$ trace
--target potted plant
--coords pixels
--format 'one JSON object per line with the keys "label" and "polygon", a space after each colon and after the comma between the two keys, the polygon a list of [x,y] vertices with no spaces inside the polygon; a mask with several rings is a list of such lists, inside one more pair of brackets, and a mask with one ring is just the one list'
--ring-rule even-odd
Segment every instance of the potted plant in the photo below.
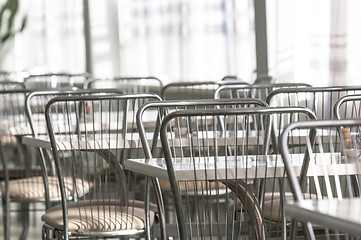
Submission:
{"label": "potted plant", "polygon": [[8,46],[16,34],[23,31],[26,25],[27,17],[23,15],[19,26],[17,26],[16,18],[18,14],[19,8],[19,0],[7,0],[0,6],[0,64],[4,59],[9,50]]}

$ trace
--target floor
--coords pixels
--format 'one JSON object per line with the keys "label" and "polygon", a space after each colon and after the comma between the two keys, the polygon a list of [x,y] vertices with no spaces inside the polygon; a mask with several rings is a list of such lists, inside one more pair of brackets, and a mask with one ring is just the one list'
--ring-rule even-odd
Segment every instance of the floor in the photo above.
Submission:
{"label": "floor", "polygon": [[[30,218],[29,230],[27,239],[31,240],[35,240],[41,239],[41,231],[42,227],[41,216],[43,213],[43,211],[37,211],[35,212],[31,212],[30,215],[29,220]],[[15,240],[19,239],[22,230],[21,225],[21,213],[15,211],[20,208],[19,204],[13,203],[11,205],[12,211],[10,215],[11,219],[10,232],[11,230],[10,237],[11,240]],[[4,239],[3,216],[3,209],[1,203],[0,205],[0,239]],[[43,205],[41,204],[32,204],[32,209],[43,209]]]}

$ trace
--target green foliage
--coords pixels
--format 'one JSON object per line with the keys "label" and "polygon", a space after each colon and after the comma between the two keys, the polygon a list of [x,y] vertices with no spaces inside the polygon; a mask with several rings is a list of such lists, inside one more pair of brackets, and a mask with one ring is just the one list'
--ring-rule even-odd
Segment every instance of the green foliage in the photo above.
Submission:
{"label": "green foliage", "polygon": [[19,5],[19,1],[17,0],[6,0],[6,2],[1,6],[0,11],[0,47],[7,41],[12,38],[18,33],[22,31],[25,27],[26,26],[27,18],[26,16],[23,17],[20,26],[16,28],[15,25],[15,18],[18,12]]}

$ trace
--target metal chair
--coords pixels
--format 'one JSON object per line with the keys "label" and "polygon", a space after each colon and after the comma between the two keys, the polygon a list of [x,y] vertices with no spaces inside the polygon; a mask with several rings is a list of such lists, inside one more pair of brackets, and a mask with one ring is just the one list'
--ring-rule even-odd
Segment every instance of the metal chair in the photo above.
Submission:
{"label": "metal chair", "polygon": [[[5,239],[8,239],[10,235],[10,202],[21,203],[21,207],[23,231],[20,237],[22,239],[26,238],[29,221],[29,203],[45,202],[48,208],[51,201],[57,203],[60,199],[56,178],[47,178],[46,161],[42,150],[40,150],[40,156],[36,155],[33,149],[28,148],[21,143],[22,136],[32,134],[35,136],[39,134],[47,135],[45,117],[45,104],[50,98],[59,95],[70,95],[99,94],[106,92],[121,94],[120,90],[110,90],[112,89],[92,91],[74,91],[66,90],[35,92],[28,90],[23,89],[19,90],[10,90],[0,91],[1,100],[5,103],[1,109],[2,123],[2,131],[3,147],[6,153],[4,161],[3,169],[1,173],[4,183],[1,189],[3,193],[4,221],[4,229]],[[11,81],[5,84],[10,89],[15,89],[22,85],[18,83],[14,83],[14,87],[11,86]],[[39,211],[38,206],[35,211]]]}
{"label": "metal chair", "polygon": [[23,83],[12,81],[4,81],[6,82],[0,81],[0,90],[6,90],[21,89],[25,89],[25,85]]}
{"label": "metal chair", "polygon": [[336,101],[340,98],[346,95],[353,95],[361,93],[361,86],[339,86],[335,87],[316,87],[308,88],[283,88],[272,91],[267,97],[266,102],[271,106],[301,106],[306,107],[312,110],[316,115],[318,119],[323,120],[330,119],[334,119],[333,112],[333,107]]}
{"label": "metal chair", "polygon": [[308,84],[300,83],[274,83],[274,84],[252,85],[247,86],[243,85],[224,85],[217,88],[214,94],[214,98],[216,99],[227,98],[258,98],[264,100],[266,100],[267,96],[274,90],[282,88],[299,87],[312,87]]}
{"label": "metal chair", "polygon": [[[159,97],[152,94],[127,94],[116,96],[80,96],[58,97],[54,98],[47,104],[45,113],[55,165],[61,191],[61,205],[50,208],[41,218],[44,222],[43,235],[47,235],[47,230],[53,230],[54,234],[64,239],[75,238],[107,238],[127,236],[140,237],[147,233],[145,221],[146,215],[154,222],[156,207],[150,205],[150,211],[144,211],[144,202],[139,202],[137,197],[144,197],[144,189],[141,196],[136,195],[139,185],[132,183],[133,177],[125,172],[123,165],[125,160],[130,157],[139,157],[135,150],[137,137],[135,123],[135,115],[138,107],[149,101],[160,101]],[[76,191],[69,193],[66,183],[71,183]],[[57,133],[59,129],[63,129],[62,133]],[[62,116],[59,120],[59,112]],[[77,114],[80,110],[81,115]]]}
{"label": "metal chair", "polygon": [[[314,115],[309,110],[302,108],[281,108],[257,107],[259,108],[229,109],[201,109],[172,112],[163,119],[160,134],[170,183],[175,206],[180,239],[186,239],[194,237],[203,238],[207,237],[249,239],[264,239],[285,235],[285,222],[282,205],[284,197],[283,187],[284,171],[278,171],[277,166],[281,163],[280,156],[270,154],[269,149],[272,144],[271,133],[273,122],[282,119],[291,119],[297,115],[304,115],[313,119]],[[179,122],[184,123],[184,129],[177,128]],[[207,124],[210,120],[214,124]],[[260,123],[252,126],[255,122]]]}
{"label": "metal chair", "polygon": [[0,90],[0,100],[2,103],[0,109],[0,125],[1,147],[4,154],[4,160],[2,166],[1,175],[2,185],[1,183],[2,201],[4,216],[3,222],[4,226],[4,239],[9,239],[10,235],[10,204],[15,203],[21,208],[17,211],[21,214],[21,220],[22,230],[20,238],[22,239],[26,238],[29,220],[29,203],[39,201],[35,197],[24,195],[26,187],[23,183],[25,178],[36,177],[41,177],[41,168],[37,158],[31,154],[33,153],[21,143],[21,137],[27,134],[31,134],[31,130],[25,114],[25,106],[24,106],[26,95],[30,93],[30,90],[22,89],[16,89],[20,86],[16,83],[13,87],[8,85],[9,90]]}
{"label": "metal chair", "polygon": [[65,89],[53,90],[43,90],[33,91],[29,94],[27,96],[25,100],[25,107],[26,115],[28,118],[30,126],[31,127],[33,136],[44,135],[48,135],[47,129],[45,124],[45,107],[48,102],[54,97],[67,96],[85,96],[108,95],[121,95],[125,93],[121,90],[115,89],[78,89],[74,88],[70,89]]}
{"label": "metal chair", "polygon": [[88,79],[84,84],[84,89],[111,88],[116,88],[129,94],[134,93],[153,93],[159,95],[161,94],[162,84],[161,80],[155,77],[113,77],[115,78],[97,79]]}
{"label": "metal chair", "polygon": [[84,83],[90,76],[88,73],[75,74],[61,73],[46,73],[48,74],[30,75],[24,79],[24,84],[27,89],[51,89],[69,87],[73,87],[82,88]]}
{"label": "metal chair", "polygon": [[0,81],[7,81],[8,79],[9,72],[4,71],[0,71]]}
{"label": "metal chair", "polygon": [[[360,187],[359,178],[361,173],[359,170],[359,151],[355,136],[359,135],[360,132],[361,120],[316,120],[315,121],[299,122],[290,124],[283,132],[280,138],[280,149],[289,181],[289,187],[292,191],[293,195],[288,200],[295,200],[301,203],[325,200],[340,200],[346,198],[360,198]],[[300,235],[309,239],[317,239],[321,234],[323,239],[339,239],[343,237],[348,240],[350,236],[346,233],[341,233],[337,231],[340,226],[323,226],[322,222],[312,225],[308,222],[313,220],[310,218],[303,218],[304,224],[304,231],[298,228],[297,221],[293,220],[291,230],[291,240]],[[309,132],[302,143],[304,151],[294,155],[292,148],[290,149],[288,144],[292,134],[300,131],[304,131]],[[296,212],[290,216],[296,217]],[[288,206],[285,211],[288,213]]]}
{"label": "metal chair", "polygon": [[242,81],[235,75],[228,75],[224,76],[221,80],[222,81],[230,81],[228,80],[234,81],[232,80],[238,81]]}
{"label": "metal chair", "polygon": [[197,99],[212,99],[215,90],[220,86],[230,84],[234,84],[249,85],[248,83],[231,80],[227,81],[205,81],[201,82],[191,81],[188,82],[186,81],[169,83],[163,87],[161,92],[161,96],[163,100],[174,100]]}
{"label": "metal chair", "polygon": [[[47,90],[31,92],[25,99],[26,115],[29,121],[32,137],[42,137],[47,138],[49,134],[47,130],[45,116],[45,107],[49,100],[55,97],[64,96],[85,96],[108,95],[123,95],[122,91],[115,89],[104,89],[90,90],[77,89],[73,90]],[[43,198],[46,204],[46,209],[50,207],[53,203],[59,202],[60,198],[59,185],[58,186],[53,162],[51,158],[51,154],[46,149],[38,148],[42,169],[42,175],[44,183],[44,186],[37,186],[37,191],[35,192],[39,195],[39,199]],[[79,116],[81,116],[82,112],[79,112]],[[31,183],[31,179],[29,179],[29,184]]]}
{"label": "metal chair", "polygon": [[[137,114],[137,123],[143,147],[144,148],[146,157],[149,158],[155,156],[158,142],[160,126],[163,118],[172,112],[177,111],[183,110],[202,109],[207,109],[238,108],[261,107],[268,107],[267,103],[259,99],[242,98],[244,99],[237,99],[231,100],[227,99],[217,100],[210,99],[190,100],[176,101],[178,100],[147,103],[140,108]],[[156,112],[156,115],[153,114],[154,119],[149,120],[148,117],[143,117],[149,112]],[[154,132],[151,140],[152,144],[152,148],[148,145],[150,140],[147,135],[147,132]],[[151,125],[153,128],[150,129],[150,124],[145,123],[148,121],[156,123]],[[176,127],[182,128],[182,122]]]}
{"label": "metal chair", "polygon": [[[160,142],[159,137],[160,126],[163,118],[172,112],[183,110],[200,109],[211,109],[236,108],[261,107],[269,106],[264,101],[257,99],[244,99],[230,100],[226,99],[222,100],[208,100],[202,99],[200,100],[167,101],[147,103],[140,108],[137,114],[137,124],[145,156],[146,159],[150,159],[164,156],[159,145]],[[171,193],[169,181],[166,181],[152,178],[153,185],[158,202],[163,206],[163,194]],[[168,209],[166,214],[162,206],[161,213],[164,217],[161,219],[165,219],[165,215],[171,215],[173,209]],[[155,111],[158,115],[153,115],[154,119],[148,120],[149,112],[153,112]],[[149,193],[149,180],[147,177],[146,182],[147,195]],[[168,226],[167,236],[174,235]],[[153,122],[151,129],[147,122]],[[182,123],[179,123],[177,127],[182,128]],[[171,196],[168,200],[173,205]],[[152,136],[148,137],[149,132],[153,133]],[[171,220],[167,216],[168,225]],[[166,228],[165,223],[162,223],[165,230]],[[209,124],[213,124],[210,120]]]}
{"label": "metal chair", "polygon": [[349,95],[342,97],[335,103],[334,108],[334,114],[336,119],[359,119],[361,115],[361,110],[360,106],[361,100],[361,95]]}

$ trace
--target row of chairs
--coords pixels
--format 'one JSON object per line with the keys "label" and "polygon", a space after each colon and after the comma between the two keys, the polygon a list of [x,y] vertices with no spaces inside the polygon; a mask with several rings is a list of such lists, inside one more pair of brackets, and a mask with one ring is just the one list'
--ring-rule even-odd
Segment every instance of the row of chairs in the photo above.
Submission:
{"label": "row of chairs", "polygon": [[[34,112],[38,113],[37,118],[45,112],[45,107],[49,99],[55,96],[60,97],[50,102],[47,108],[47,122],[49,127],[44,132],[54,137],[52,140],[53,157],[47,157],[51,160],[54,160],[56,166],[52,166],[51,172],[47,167],[38,177],[50,172],[55,173],[60,171],[60,176],[63,175],[59,169],[74,169],[70,175],[74,177],[78,168],[81,176],[81,181],[76,181],[71,191],[76,192],[71,195],[77,195],[77,197],[69,197],[66,190],[70,186],[63,180],[62,193],[57,195],[59,201],[59,196],[63,198],[62,207],[57,209],[59,210],[51,213],[58,217],[62,215],[58,212],[69,212],[68,206],[75,207],[77,212],[82,212],[85,219],[75,219],[78,223],[89,218],[94,221],[93,215],[99,214],[99,211],[93,213],[92,208],[99,209],[99,201],[104,207],[105,199],[117,199],[117,194],[119,198],[119,209],[113,211],[120,214],[124,213],[122,209],[131,209],[135,209],[135,201],[132,201],[133,204],[129,203],[128,197],[124,198],[124,195],[133,192],[128,189],[130,185],[125,183],[129,183],[129,178],[139,180],[137,176],[123,174],[122,164],[114,165],[114,161],[121,163],[130,157],[142,157],[138,151],[130,152],[124,151],[125,146],[116,148],[108,146],[108,150],[103,155],[89,154],[88,151],[82,151],[72,146],[66,151],[57,152],[58,147],[56,143],[58,140],[67,136],[73,136],[75,140],[81,140],[86,142],[85,147],[89,144],[95,144],[94,139],[99,140],[110,138],[116,131],[115,137],[121,140],[135,138],[134,131],[141,131],[147,128],[142,125],[143,120],[138,120],[138,128],[135,126],[126,126],[127,121],[124,119],[131,119],[131,123],[135,124],[135,119],[144,119],[140,116],[136,117],[137,110],[142,106],[143,111],[149,111],[151,108],[156,109],[156,124],[153,129],[147,129],[153,133],[152,147],[147,146],[149,142],[146,133],[140,133],[143,145],[147,149],[144,153],[146,157],[161,155],[162,153],[156,153],[157,147],[158,137],[160,125],[165,115],[175,116],[173,121],[169,116],[168,127],[162,128],[165,133],[167,128],[170,134],[163,133],[164,139],[169,136],[176,136],[183,140],[183,134],[186,138],[189,136],[199,136],[193,131],[202,131],[202,135],[205,131],[209,131],[216,135],[222,130],[222,132],[234,132],[238,129],[246,132],[251,131],[267,132],[268,126],[283,126],[274,129],[281,130],[284,126],[290,122],[308,118],[313,119],[312,111],[299,108],[277,108],[265,110],[267,105],[264,101],[255,99],[250,100],[236,99],[192,101],[185,101],[181,102],[177,101],[161,102],[159,98],[154,95],[150,95],[142,96],[156,101],[156,103],[151,103],[144,105],[147,101],[140,101],[141,96],[121,95],[122,92],[111,90],[96,90],[92,92],[87,90],[77,91],[73,94],[69,91],[64,93],[58,92],[30,93],[30,90],[21,90],[22,100],[10,97],[12,105],[8,104],[10,108],[4,118],[6,120],[12,109],[14,113],[12,116],[19,118],[19,123],[26,123],[26,117],[20,117],[21,113],[20,109],[16,110],[16,106],[20,107],[19,102],[27,100],[27,115],[34,123],[31,128],[35,136],[42,132],[40,128],[44,128],[44,122],[36,127],[36,124]],[[255,148],[244,145],[238,143],[237,145],[233,145],[222,146],[223,150],[221,152],[217,152],[220,149],[214,146],[208,154],[215,156],[215,151],[221,155],[226,156],[230,155],[235,156],[239,155],[239,149],[243,149],[245,155],[262,155],[267,154],[267,147],[270,145],[258,143],[254,146],[260,146]],[[230,181],[226,181],[221,184],[226,186],[219,186],[219,183],[209,186],[219,191],[224,187],[226,193],[218,198],[224,206],[224,196],[227,200],[226,203],[233,202],[232,207],[238,210],[231,213],[237,212],[238,216],[233,215],[232,222],[245,217],[243,204],[239,204],[238,196],[233,194],[230,190],[234,184]],[[169,183],[163,183],[163,187],[156,179],[152,179],[158,189],[162,190],[167,188],[172,192],[173,197],[181,195],[181,198],[190,199],[196,201],[195,190],[198,186],[198,182],[190,183],[186,182],[179,186],[184,186],[183,189],[189,189],[185,193],[177,194],[174,189],[174,181]],[[199,154],[204,152],[208,145],[203,145],[207,142],[202,137],[202,146],[191,150],[190,146],[184,146],[184,148],[174,147],[174,151],[169,151],[172,147],[166,145],[166,141],[162,139],[163,143],[163,150],[166,155],[166,159],[171,159],[168,153],[177,153],[176,157],[181,156],[187,157]],[[46,233],[48,229],[57,229],[57,233],[63,234],[68,237],[68,230],[65,226],[70,226],[66,223],[61,229],[61,223],[63,219],[58,219],[54,228],[54,222],[49,223],[44,231]],[[194,215],[188,219],[199,219],[199,226],[204,225],[204,216],[209,213],[203,212],[199,209],[196,211],[191,211],[192,215],[201,211],[203,215],[201,218]],[[192,117],[197,118],[197,111],[203,111],[206,105],[209,109],[201,116],[209,115],[212,121],[206,119],[192,119]],[[260,227],[255,236],[264,237],[267,235],[264,229],[265,224],[261,222]],[[122,185],[122,189],[115,188],[111,191],[100,187],[104,185],[109,186],[110,181],[117,186]],[[211,209],[214,202],[211,198],[218,199],[213,195],[203,195],[209,197],[210,200],[209,205],[201,205],[208,210]],[[245,235],[246,230],[251,227],[238,226],[239,222],[232,227],[239,228],[241,236]],[[199,227],[195,229],[191,229],[191,233],[198,233],[194,236],[202,235],[206,230]],[[99,164],[99,169],[105,169],[101,173],[99,178],[95,178],[94,175],[99,175],[99,172],[92,174],[84,169],[96,171]],[[190,116],[188,112],[178,113],[183,115],[170,114],[170,112],[178,112],[183,109],[196,111]],[[104,128],[97,124],[109,122],[116,119],[116,126],[109,125]],[[34,106],[39,108],[37,110],[29,108],[31,99],[35,99],[39,98]],[[151,216],[144,216],[143,223],[151,225],[152,220]],[[114,110],[114,115],[103,116],[101,113],[99,119],[99,113]],[[119,234],[134,234],[134,231],[130,233],[126,231],[113,232],[114,235]],[[100,225],[105,226],[107,223],[104,219],[103,223],[96,222],[91,226]],[[280,114],[277,118],[272,117],[273,121],[272,124],[269,117],[274,114]],[[93,206],[91,199],[102,196],[96,202]],[[66,203],[77,199],[77,206]],[[50,183],[49,179],[47,177],[43,178],[46,186]],[[66,130],[63,136],[56,133],[62,129]],[[243,192],[250,193],[255,191],[248,190],[248,186],[243,189]],[[157,211],[162,215],[162,205],[157,210],[153,207],[152,209]],[[89,96],[105,93],[112,96]],[[208,186],[208,181],[200,183],[201,187]],[[85,132],[91,132],[84,138],[83,134],[85,129],[89,129]],[[262,178],[256,180],[265,186],[269,183],[262,183]],[[227,232],[227,237],[229,232],[234,233],[235,231],[226,228]],[[42,164],[44,167],[49,160],[44,160]],[[211,212],[207,219],[214,219]],[[229,120],[228,115],[233,116],[234,121]],[[90,117],[92,124],[93,125],[86,124]],[[246,179],[244,182],[247,184],[253,179]],[[255,217],[251,218],[249,222],[257,220]],[[76,236],[73,228],[69,231]],[[256,106],[263,106],[264,110],[261,110]],[[191,208],[181,208],[190,210],[195,209],[194,206]],[[164,215],[160,217],[160,221],[164,221]],[[237,113],[243,109],[247,112],[241,113]],[[210,191],[205,191],[200,195],[207,194]],[[272,197],[269,202],[274,203],[274,199]],[[43,94],[46,98],[39,100]],[[136,234],[145,233],[141,231],[137,232],[136,230]],[[48,132],[49,129],[53,129],[53,133]],[[263,136],[263,140],[271,138]],[[65,223],[70,220],[63,218]],[[76,95],[70,98],[66,95]],[[11,130],[11,125],[5,129]],[[278,140],[270,135],[272,140]],[[120,178],[114,180],[114,175]],[[76,187],[80,185],[84,185],[79,189]],[[79,226],[86,226],[87,224],[83,223]],[[84,228],[88,231],[93,228]],[[289,116],[281,116],[281,113],[287,115]],[[240,125],[233,123],[239,121]],[[157,200],[162,203],[162,198]],[[85,213],[90,211],[90,216]],[[182,223],[179,218],[177,223]],[[251,116],[252,113],[259,116]],[[146,229],[144,225],[140,229]],[[111,193],[116,195],[110,195],[104,196]],[[45,186],[44,191],[49,188]],[[259,109],[260,113],[255,114]],[[75,126],[73,129],[68,126]],[[213,111],[216,106],[217,111]],[[277,146],[274,142],[272,146]],[[177,213],[177,217],[182,215]],[[353,92],[358,89],[352,89]],[[131,102],[136,100],[140,102]],[[273,135],[276,137],[279,133]],[[105,179],[107,184],[103,183]],[[152,211],[146,211],[147,214]],[[51,117],[53,112],[54,118]],[[227,222],[231,221],[230,217]],[[140,110],[137,114],[141,114]],[[62,116],[60,120],[58,116]],[[156,194],[160,195],[160,191]],[[278,196],[278,200],[282,199]],[[249,204],[244,205],[250,207]],[[229,209],[229,205],[225,210]],[[66,96],[61,98],[61,95]],[[109,155],[110,151],[113,154]],[[56,174],[51,175],[56,177]],[[246,201],[251,200],[246,198]],[[251,210],[248,207],[247,211]],[[129,135],[126,133],[133,133]],[[57,190],[58,186],[55,184]],[[8,100],[4,100],[6,103]],[[301,116],[302,114],[307,116]],[[94,190],[100,190],[97,192]],[[123,113],[123,115],[118,114]],[[148,155],[150,150],[150,155]],[[67,164],[71,166],[66,166]],[[128,222],[133,222],[133,220]]]}
{"label": "row of chairs", "polygon": [[[360,87],[329,87],[331,88],[305,89],[297,89],[293,88],[293,91],[300,93],[292,97],[293,101],[289,101],[283,105],[290,106],[295,106],[310,107],[310,112],[305,111],[310,115],[303,116],[292,114],[288,117],[282,116],[277,116],[272,119],[276,127],[274,128],[281,131],[290,123],[302,120],[312,119],[316,119],[316,115],[321,119],[329,119],[334,118],[333,114],[333,106],[335,105],[342,106],[342,116],[350,118],[357,118],[359,110],[359,102],[356,100],[361,96],[348,96],[349,94],[353,94],[357,93],[360,89]],[[207,186],[207,182],[200,186],[198,186],[199,182],[177,182],[171,169],[170,171],[170,178],[171,180],[173,175],[173,188],[172,186],[173,194],[173,198],[175,195],[178,199],[177,203],[179,204],[178,209],[177,208],[178,213],[177,217],[180,216],[177,223],[188,223],[187,227],[190,227],[188,229],[183,225],[179,233],[184,234],[189,237],[189,233],[192,237],[207,236],[202,234],[208,231],[207,235],[208,234],[212,234],[212,228],[216,229],[222,229],[221,226],[212,226],[205,224],[205,217],[209,219],[217,219],[214,223],[222,223],[218,219],[211,215],[212,209],[220,209],[216,207],[211,207],[213,202],[218,204],[217,196],[213,194],[214,195],[209,195],[209,191],[207,189],[211,188],[211,186]],[[203,126],[201,127],[197,125],[192,126],[190,123],[191,122],[195,123],[202,122],[202,118],[207,119],[205,116],[208,114],[215,119],[219,119],[218,114],[224,115],[228,114],[232,115],[231,113],[227,113],[228,110],[219,114],[219,110],[215,111],[203,112],[199,110],[198,112],[194,111],[184,112],[182,116],[180,113],[174,114],[173,119],[169,120],[168,125],[169,123],[168,129],[177,129],[173,126],[179,126],[179,122],[190,124],[183,126],[184,138],[180,137],[178,138],[182,139],[186,138],[190,136],[199,136],[198,130],[202,129],[202,134],[207,136],[212,134],[207,134],[208,130],[215,135],[217,135],[213,132],[218,131],[213,128],[206,129],[204,132],[204,126],[208,126],[207,122],[203,122]],[[214,146],[207,141],[202,138],[198,140],[196,139],[196,143],[188,143],[191,145],[185,145],[184,147],[187,154],[180,149],[181,153],[178,152],[171,147],[175,139],[170,139],[165,136],[173,136],[173,134],[164,133],[164,139],[163,152],[169,152],[165,155],[167,160],[169,170],[174,161],[178,163],[178,166],[181,161],[176,158],[190,157],[188,156],[195,156],[199,157],[201,153],[205,153],[207,155],[202,155],[202,157],[207,159],[211,156],[214,156],[214,152],[210,151],[200,151],[200,145],[202,150],[210,147],[208,146]],[[275,204],[279,206],[272,211],[272,206],[271,206],[271,210],[267,208],[268,213],[263,215],[269,217],[265,221],[269,221],[273,222],[273,227],[278,226],[278,231],[275,231],[281,234],[286,234],[287,230],[284,226],[288,224],[285,219],[281,225],[277,225],[277,217],[270,219],[270,216],[279,216],[285,217],[283,211],[280,207],[279,201],[286,201],[286,198],[280,199],[280,193],[273,195],[272,191],[271,194],[267,194],[262,198],[267,200],[267,206]],[[188,188],[194,190],[197,186],[203,190],[200,194],[198,190],[199,199],[212,199],[213,196],[215,200],[214,202],[211,200],[205,211],[195,212],[194,211],[188,212],[190,209],[193,210],[197,207],[187,206],[183,205],[188,202],[181,199],[194,199],[194,191],[190,191],[190,195],[188,196],[183,191]],[[262,131],[264,135],[266,133],[264,129],[266,129],[264,122],[268,121],[261,121],[255,117],[250,117],[251,113],[255,115],[262,115],[262,109],[259,114],[257,109],[249,109],[248,112],[245,110],[240,110],[239,114],[233,113],[233,119],[239,119],[234,115],[247,115],[242,119],[257,119],[248,122],[249,126],[252,126],[251,122],[263,122],[259,125],[264,127]],[[300,134],[293,133],[289,143],[290,149],[296,153],[303,153],[305,149],[305,140],[302,142],[297,141],[297,136],[301,138]],[[338,134],[339,141],[329,142],[325,142],[325,144],[318,144],[317,147],[321,148],[317,151],[321,151],[323,148],[319,146],[324,146],[327,151],[331,151],[340,152],[341,147],[340,140],[344,138]],[[265,152],[269,155],[267,148],[270,145],[258,143],[257,145],[261,146],[262,151],[256,152],[250,152],[257,156],[259,155],[263,157]],[[260,230],[254,235],[260,238],[270,237],[274,235],[267,235],[270,233]],[[283,93],[289,96],[289,92],[293,93],[287,89],[283,89],[274,91],[279,94]],[[235,125],[240,129],[246,129],[241,127],[240,127],[233,121],[231,125],[233,129],[229,132],[235,132]],[[280,183],[275,186],[270,189],[283,189],[284,183]],[[276,134],[271,131],[270,138],[276,139],[273,146],[277,145],[277,137],[275,138],[271,135]],[[267,182],[273,182],[273,186],[276,180],[280,182],[280,177],[276,177],[278,178]],[[231,232],[228,228],[228,233],[234,233],[235,226],[233,224]],[[260,223],[260,229],[265,229],[264,222]],[[287,199],[292,198],[290,191],[287,195],[286,193]],[[272,148],[274,152],[279,151],[277,146]],[[340,112],[340,108],[335,106],[335,112]],[[180,136],[182,132],[181,130],[174,130],[178,132],[178,136]],[[236,147],[240,145],[239,141],[237,146],[231,146],[231,149],[236,149]],[[265,177],[260,176],[260,181],[264,183],[263,179],[265,179]],[[250,181],[254,183],[254,178],[247,180],[246,182]],[[218,190],[220,186],[213,186],[214,189]],[[194,145],[199,146],[194,149],[190,147]],[[271,114],[272,110],[269,115],[278,115],[274,112]],[[196,119],[191,120],[192,117],[197,118],[201,118],[200,120]],[[255,130],[249,127],[248,132]],[[335,118],[340,118],[340,114],[337,114]],[[245,156],[252,155],[246,152],[245,151]],[[254,189],[250,189],[249,192],[254,193]],[[166,132],[167,126],[162,129]],[[223,209],[222,213],[226,212],[227,209]],[[290,111],[290,109],[282,109],[285,111]],[[301,100],[302,99],[306,101],[296,101],[297,99]],[[230,219],[224,221],[233,222]],[[227,230],[226,228],[223,233],[226,234]],[[305,97],[308,93],[310,97]],[[244,124],[244,120],[239,122]],[[331,147],[333,144],[338,144],[335,146]],[[226,154],[226,150],[224,150],[223,154]],[[242,191],[248,192],[244,188]],[[194,225],[199,226],[194,229]],[[167,141],[169,142],[169,145],[166,145]],[[194,176],[194,179],[197,179],[197,176]],[[314,195],[309,194],[308,193],[309,197]],[[199,204],[193,202],[196,206]],[[295,109],[298,110],[306,110],[304,109]],[[279,131],[276,136],[280,135]],[[302,136],[307,138],[308,135]],[[292,99],[287,97],[284,99]],[[334,104],[336,100],[338,104]],[[342,126],[341,122],[338,126]],[[249,149],[248,145],[245,149]],[[258,171],[256,170],[252,169],[252,171]],[[286,176],[284,173],[284,180]],[[188,224],[192,222],[195,224],[192,224]],[[220,234],[218,231],[216,235]],[[256,209],[255,206],[252,210]],[[277,111],[277,109],[273,109],[273,110]],[[196,115],[200,113],[200,116]],[[217,115],[217,118],[213,117]],[[195,133],[189,131],[195,131]],[[148,147],[148,153],[150,148]],[[215,147],[214,149],[220,149]],[[232,157],[235,154],[231,154]],[[185,162],[188,159],[184,159]],[[261,185],[266,187],[267,185]],[[263,209],[259,211],[265,211]],[[235,223],[239,225],[239,222]],[[349,104],[347,107],[346,103]],[[327,134],[325,137],[328,138]],[[267,102],[271,103],[269,100]],[[167,131],[172,132],[171,130]],[[194,137],[193,139],[198,138]],[[325,146],[328,144],[328,147]],[[306,94],[303,92],[307,92]],[[194,171],[195,173],[198,171]],[[182,212],[186,211],[186,213]],[[199,216],[196,214],[200,214]],[[254,221],[257,219],[253,219]],[[196,151],[198,152],[191,152]],[[278,161],[282,162],[281,160]]]}
{"label": "row of chairs", "polygon": [[[102,78],[92,78],[90,74],[86,73],[78,74],[56,73],[48,73],[50,74],[29,75],[24,77],[22,81],[19,79],[19,85],[25,88],[34,89],[49,89],[69,87],[73,87],[89,89],[94,88],[116,88],[129,93],[155,93],[162,97],[162,99],[167,100],[177,99],[178,100],[186,98],[201,98],[208,99],[212,98],[215,91],[220,87],[233,85],[250,86],[250,84],[235,77],[226,77],[219,81],[202,81],[174,82],[163,86],[163,84],[161,80],[155,77],[124,77]],[[262,90],[254,87],[246,91],[249,92],[247,97],[262,97],[265,93],[267,96],[269,92],[277,88],[286,87],[308,87],[311,85],[305,84],[301,84],[295,83],[271,84],[271,78],[266,78],[269,79],[261,84],[256,81],[253,85],[257,86],[262,85]],[[6,80],[11,82],[10,77]],[[242,95],[246,95],[245,91]],[[225,89],[220,90],[225,92]]]}
{"label": "row of chairs", "polygon": [[[176,207],[180,239],[196,238],[221,237],[244,239],[286,238],[291,230],[293,236],[318,237],[312,229],[301,230],[296,223],[291,224],[284,211],[284,202],[293,199],[341,199],[347,197],[360,197],[359,186],[358,157],[347,155],[348,148],[341,129],[348,128],[360,138],[360,121],[334,120],[316,120],[315,114],[305,108],[287,107],[272,108],[257,107],[252,108],[193,110],[176,111],[166,116],[163,121],[160,133],[172,191]],[[276,136],[286,129],[279,147],[282,155],[272,154],[272,131],[279,131]],[[322,234],[324,238],[343,237],[348,238],[347,233],[340,233],[314,225],[317,234]],[[349,96],[340,101],[359,105],[361,96]],[[188,173],[191,180],[180,179],[176,172],[182,168],[189,169]],[[290,183],[287,176],[294,168],[298,169]],[[350,163],[356,164],[349,172],[341,168]],[[295,185],[302,185],[302,194],[296,196]],[[181,147],[176,143],[182,139],[188,139]],[[185,123],[182,129],[178,128],[180,122]],[[321,160],[315,161],[318,153]],[[276,168],[285,164],[286,168]],[[298,122],[301,118],[308,121]],[[209,136],[217,136],[216,140]],[[336,113],[341,110],[336,107]],[[242,165],[239,170],[237,164]]]}
{"label": "row of chairs", "polygon": [[68,74],[45,74],[43,75],[32,75],[24,80],[24,83],[16,82],[9,82],[0,86],[4,89],[13,88],[18,89],[22,88],[37,89],[46,88],[50,89],[62,87],[72,87],[76,86],[87,89],[108,88],[116,88],[127,93],[154,93],[160,95],[163,100],[203,99],[240,98],[258,98],[264,100],[271,106],[303,106],[311,109],[316,112],[318,117],[322,119],[328,119],[332,118],[333,113],[330,109],[339,98],[346,95],[353,95],[360,92],[360,87],[340,87],[310,88],[310,85],[301,83],[280,83],[272,84],[252,85],[236,80],[230,80],[215,82],[181,82],[171,83],[163,86],[161,81],[154,77],[136,77],[105,79],[92,79],[86,74],[78,74],[74,75]]}
{"label": "row of chairs", "polygon": [[[120,77],[108,79],[91,79],[89,74],[45,74],[43,75],[32,75],[26,78],[23,83],[12,83],[12,87],[21,88],[22,86],[31,89],[69,87],[75,87],[88,89],[107,88],[116,88],[127,93],[153,93],[157,94],[164,100],[171,100],[194,99],[249,98],[258,98],[264,100],[271,106],[303,106],[311,109],[317,113],[318,118],[323,119],[332,119],[333,112],[329,110],[329,106],[333,106],[335,102],[341,97],[347,95],[353,95],[360,92],[360,86],[350,87],[342,87],[310,88],[310,84],[298,83],[279,83],[253,84],[251,85],[236,78],[225,78],[224,80],[216,82],[212,81],[204,82],[176,82],[168,84],[164,86],[159,78],[151,77]],[[10,86],[8,85],[1,85],[4,87]]]}

